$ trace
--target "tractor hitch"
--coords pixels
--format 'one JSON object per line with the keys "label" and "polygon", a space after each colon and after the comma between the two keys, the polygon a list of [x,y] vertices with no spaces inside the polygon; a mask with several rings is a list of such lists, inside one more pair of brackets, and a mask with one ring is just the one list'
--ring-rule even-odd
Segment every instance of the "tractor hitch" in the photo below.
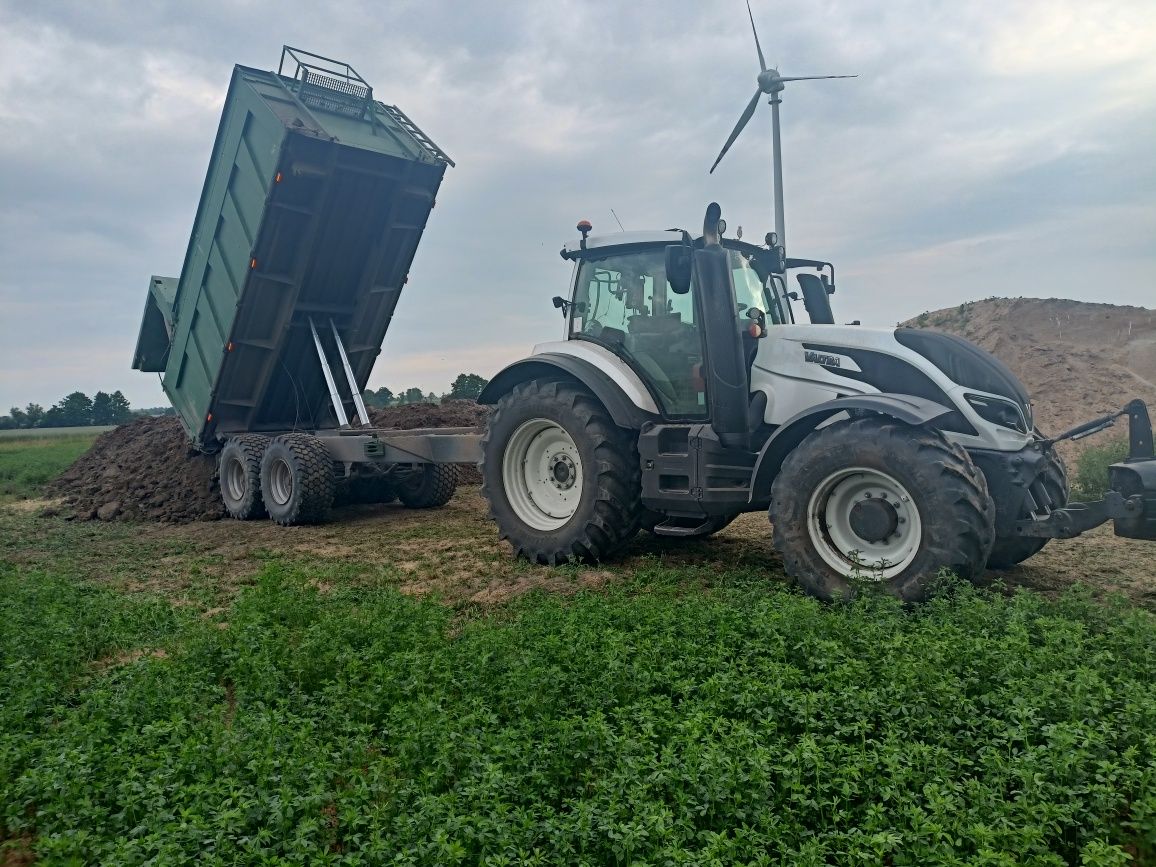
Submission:
{"label": "tractor hitch", "polygon": [[1109,489],[1102,500],[1090,503],[1073,502],[1044,516],[1017,521],[1016,535],[1040,538],[1072,538],[1109,520],[1114,521],[1114,531],[1117,536],[1156,541],[1156,457],[1153,446],[1153,429],[1146,404],[1140,400],[1132,400],[1120,411],[1082,424],[1046,442],[1046,447],[1067,439],[1077,440],[1109,427],[1121,416],[1127,416],[1129,421],[1129,457],[1109,467]]}

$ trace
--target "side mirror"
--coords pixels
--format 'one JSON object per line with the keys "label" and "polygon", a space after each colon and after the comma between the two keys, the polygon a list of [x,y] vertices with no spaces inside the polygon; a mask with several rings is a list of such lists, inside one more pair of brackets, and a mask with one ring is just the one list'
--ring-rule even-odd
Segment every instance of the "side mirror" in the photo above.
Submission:
{"label": "side mirror", "polygon": [[665,268],[667,280],[671,288],[676,294],[683,295],[688,293],[690,288],[692,272],[692,248],[684,245],[670,245],[665,248]]}
{"label": "side mirror", "polygon": [[827,289],[818,276],[811,274],[798,274],[797,279],[803,294],[804,305],[812,324],[834,324],[834,319],[830,301]]}

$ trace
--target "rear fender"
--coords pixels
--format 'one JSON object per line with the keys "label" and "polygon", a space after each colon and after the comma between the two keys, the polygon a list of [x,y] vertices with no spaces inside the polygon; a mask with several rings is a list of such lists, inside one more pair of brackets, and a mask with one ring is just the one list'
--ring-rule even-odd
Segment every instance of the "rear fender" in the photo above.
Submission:
{"label": "rear fender", "polygon": [[478,397],[478,403],[494,404],[517,385],[532,380],[563,380],[576,381],[589,389],[602,404],[618,426],[638,431],[647,421],[656,421],[659,415],[637,405],[613,377],[590,361],[571,355],[559,353],[541,353],[507,366],[494,377]]}
{"label": "rear fender", "polygon": [[880,414],[914,426],[924,426],[949,413],[952,409],[936,402],[912,395],[880,393],[839,398],[816,405],[794,416],[777,429],[764,445],[755,464],[749,498],[752,503],[769,503],[771,485],[787,456],[813,431],[829,418],[841,412],[858,411]]}

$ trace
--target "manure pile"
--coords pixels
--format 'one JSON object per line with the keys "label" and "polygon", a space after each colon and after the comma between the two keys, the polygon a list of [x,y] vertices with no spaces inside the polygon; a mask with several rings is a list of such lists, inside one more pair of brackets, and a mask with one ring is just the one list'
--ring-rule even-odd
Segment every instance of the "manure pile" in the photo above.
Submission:
{"label": "manure pile", "polygon": [[[139,520],[179,523],[223,519],[225,515],[218,488],[217,459],[192,449],[179,421],[172,416],[140,418],[99,436],[92,447],[46,488],[47,495],[62,498],[62,504],[48,511],[75,520]],[[374,426],[401,429],[452,427],[483,428],[488,409],[471,401],[448,401],[442,404],[418,404],[369,411]],[[476,468],[461,467],[461,481],[465,484],[481,483]]]}

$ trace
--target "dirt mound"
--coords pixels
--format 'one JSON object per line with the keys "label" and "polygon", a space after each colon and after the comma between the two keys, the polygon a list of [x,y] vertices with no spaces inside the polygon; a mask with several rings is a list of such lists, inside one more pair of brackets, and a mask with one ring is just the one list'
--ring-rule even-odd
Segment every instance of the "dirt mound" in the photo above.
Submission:
{"label": "dirt mound", "polygon": [[448,400],[438,404],[415,404],[375,409],[369,411],[371,421],[375,427],[400,429],[435,428],[450,428],[454,427],[473,428],[480,431],[485,425],[490,409],[471,400]]}
{"label": "dirt mound", "polygon": [[47,492],[65,499],[61,513],[82,520],[142,520],[177,522],[218,519],[224,516],[217,481],[217,459],[192,450],[183,428],[175,417],[144,417],[102,434],[88,451],[47,487]]}
{"label": "dirt mound", "polygon": [[[100,435],[91,448],[45,489],[46,494],[64,499],[56,513],[79,520],[141,520],[182,523],[225,518],[218,487],[216,456],[207,456],[191,448],[183,428],[175,417],[144,417]],[[399,429],[462,427],[482,429],[489,410],[471,401],[448,401],[441,404],[417,404],[370,411],[374,426]],[[481,483],[475,468],[464,467],[460,476],[463,484]]]}
{"label": "dirt mound", "polygon": [[[931,328],[963,336],[999,357],[1024,382],[1032,399],[1037,427],[1052,436],[1097,416],[1119,409],[1130,399],[1141,398],[1156,408],[1156,311],[1143,308],[1057,299],[989,299],[920,315],[903,324]],[[1088,444],[1102,442],[1108,433],[1081,442]],[[1117,436],[1124,435],[1127,426],[1119,425]]]}

